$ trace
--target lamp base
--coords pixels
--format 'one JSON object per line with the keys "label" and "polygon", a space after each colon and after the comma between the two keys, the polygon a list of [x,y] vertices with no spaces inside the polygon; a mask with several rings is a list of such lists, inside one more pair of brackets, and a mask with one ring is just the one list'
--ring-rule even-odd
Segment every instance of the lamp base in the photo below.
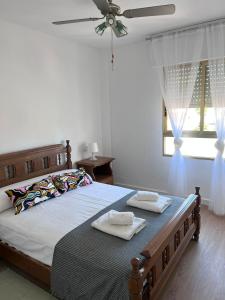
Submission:
{"label": "lamp base", "polygon": [[92,155],[90,159],[91,160],[95,160],[93,161],[97,160],[97,159],[94,153],[92,153]]}

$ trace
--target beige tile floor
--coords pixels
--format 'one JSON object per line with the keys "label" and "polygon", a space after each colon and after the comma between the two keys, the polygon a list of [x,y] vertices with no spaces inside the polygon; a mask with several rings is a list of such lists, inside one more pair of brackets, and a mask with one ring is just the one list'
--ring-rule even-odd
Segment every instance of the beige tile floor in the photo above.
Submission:
{"label": "beige tile floor", "polygon": [[34,284],[27,280],[22,276],[13,271],[0,260],[0,300],[51,300],[56,299],[53,297],[45,291]]}

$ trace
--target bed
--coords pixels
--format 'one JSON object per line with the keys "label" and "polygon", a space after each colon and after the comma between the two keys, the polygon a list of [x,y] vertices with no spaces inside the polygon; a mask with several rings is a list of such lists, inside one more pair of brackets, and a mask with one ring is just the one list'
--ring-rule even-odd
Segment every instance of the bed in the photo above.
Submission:
{"label": "bed", "polygon": [[[56,201],[48,201],[33,208],[26,214],[18,215],[16,224],[15,218],[11,218],[13,212],[9,209],[0,214],[0,257],[27,275],[44,288],[50,289],[51,268],[55,243],[69,231],[78,226],[116,201],[128,195],[132,190],[98,183],[89,186],[81,188],[69,193]],[[130,265],[130,272],[127,284],[130,300],[157,299],[162,289],[191,240],[198,241],[200,230],[200,205],[201,199],[198,186],[194,194],[185,199],[170,219],[153,238],[146,239],[144,247],[140,249],[140,255],[136,257],[129,257]],[[2,187],[31,178],[61,171],[67,169],[72,169],[70,141],[66,141],[66,146],[60,144],[12,153],[0,155],[0,187]],[[66,201],[71,208],[74,204],[73,197],[76,201],[77,213],[75,217],[65,211],[57,216],[57,211],[63,211],[62,201]],[[32,220],[39,225],[31,230],[25,229],[25,218]],[[48,205],[50,213],[46,222],[43,216],[44,210]],[[66,227],[64,223],[65,217],[68,221]],[[85,215],[78,212],[85,211]],[[57,225],[58,230],[52,225]],[[104,199],[104,203],[98,200]],[[49,231],[44,232],[47,227]],[[97,263],[101,264],[101,260]]]}

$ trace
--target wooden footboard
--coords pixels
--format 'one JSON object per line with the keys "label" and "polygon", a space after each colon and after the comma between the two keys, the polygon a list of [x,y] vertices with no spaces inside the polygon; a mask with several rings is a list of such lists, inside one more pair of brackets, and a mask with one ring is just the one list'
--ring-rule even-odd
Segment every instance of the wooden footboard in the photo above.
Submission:
{"label": "wooden footboard", "polygon": [[200,206],[201,198],[199,192],[201,188],[197,187],[195,195],[190,195],[184,202],[175,215],[165,227],[148,244],[141,253],[142,258],[134,258],[131,260],[132,270],[129,282],[129,291],[131,300],[143,300],[147,299],[150,300],[157,299],[171,274],[186,248],[189,243],[192,239],[198,241],[200,230]]}

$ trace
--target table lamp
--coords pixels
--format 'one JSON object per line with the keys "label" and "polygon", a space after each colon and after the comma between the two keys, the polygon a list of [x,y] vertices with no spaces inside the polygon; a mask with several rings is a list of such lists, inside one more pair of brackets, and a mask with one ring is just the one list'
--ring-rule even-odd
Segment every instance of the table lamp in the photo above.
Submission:
{"label": "table lamp", "polygon": [[99,152],[99,150],[97,142],[92,142],[94,143],[90,143],[89,146],[89,151],[92,153],[91,160],[97,160],[96,156],[95,158],[95,153]]}

